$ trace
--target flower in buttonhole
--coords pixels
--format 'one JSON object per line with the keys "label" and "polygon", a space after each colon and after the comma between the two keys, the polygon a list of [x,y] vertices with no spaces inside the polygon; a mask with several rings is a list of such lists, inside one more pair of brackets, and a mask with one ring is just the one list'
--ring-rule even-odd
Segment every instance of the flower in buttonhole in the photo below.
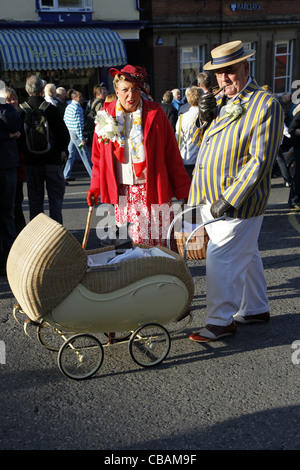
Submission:
{"label": "flower in buttonhole", "polygon": [[242,105],[238,104],[234,104],[232,103],[225,106],[225,113],[230,117],[234,119],[236,119],[243,115],[245,111],[245,109]]}
{"label": "flower in buttonhole", "polygon": [[99,142],[107,143],[110,141],[114,142],[117,141],[120,145],[124,137],[123,131],[123,126],[112,116],[105,110],[101,110],[97,112],[95,120],[96,128],[95,126],[95,131],[99,138]]}

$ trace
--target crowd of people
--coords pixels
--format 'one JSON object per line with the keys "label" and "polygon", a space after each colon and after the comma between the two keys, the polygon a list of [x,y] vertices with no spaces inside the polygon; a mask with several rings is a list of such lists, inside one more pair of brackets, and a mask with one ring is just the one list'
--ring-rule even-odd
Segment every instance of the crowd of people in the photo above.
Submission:
{"label": "crowd of people", "polygon": [[[189,339],[199,342],[212,341],[235,333],[237,324],[268,321],[270,317],[266,284],[262,262],[258,248],[258,239],[271,187],[271,179],[276,161],[285,160],[287,149],[293,149],[294,161],[294,176],[287,181],[290,192],[289,206],[294,209],[300,209],[299,168],[300,110],[290,104],[287,95],[278,100],[270,90],[260,86],[250,74],[249,58],[256,52],[245,48],[240,40],[220,45],[211,51],[211,59],[181,98],[179,89],[166,90],[160,103],[151,98],[145,68],[127,65],[121,69],[111,68],[109,72],[113,79],[113,93],[109,94],[103,83],[95,87],[93,98],[84,109],[82,94],[77,90],[66,90],[44,82],[37,76],[28,77],[26,84],[28,106],[37,110],[44,106],[52,137],[51,149],[43,156],[32,152],[26,137],[26,106],[19,107],[14,90],[7,89],[6,104],[0,104],[0,144],[2,149],[0,158],[1,198],[0,212],[1,222],[1,275],[5,270],[5,263],[11,244],[26,222],[21,216],[23,185],[26,179],[31,219],[44,209],[44,184],[48,192],[50,216],[62,224],[62,205],[66,183],[72,180],[71,173],[74,161],[79,155],[90,177],[90,188],[87,193],[87,204],[107,203],[114,205],[116,223],[119,227],[126,224],[133,242],[149,245],[167,245],[166,233],[174,213],[174,200],[193,206],[199,206],[203,220],[218,219],[218,223],[206,226],[210,240],[207,247],[206,276],[207,315],[205,326],[197,333],[191,335]],[[218,86],[213,89],[213,75]],[[91,155],[88,148],[88,141],[92,144]]]}

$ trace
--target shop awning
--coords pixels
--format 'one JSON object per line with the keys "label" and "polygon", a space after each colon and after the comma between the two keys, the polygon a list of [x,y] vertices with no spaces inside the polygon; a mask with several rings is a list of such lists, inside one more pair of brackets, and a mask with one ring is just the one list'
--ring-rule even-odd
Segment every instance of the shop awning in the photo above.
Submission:
{"label": "shop awning", "polygon": [[36,29],[22,28],[0,29],[0,62],[1,70],[7,71],[32,70],[80,69],[91,67],[106,67],[119,66],[127,63],[127,58],[124,44],[118,33],[108,29],[92,28],[40,28]]}

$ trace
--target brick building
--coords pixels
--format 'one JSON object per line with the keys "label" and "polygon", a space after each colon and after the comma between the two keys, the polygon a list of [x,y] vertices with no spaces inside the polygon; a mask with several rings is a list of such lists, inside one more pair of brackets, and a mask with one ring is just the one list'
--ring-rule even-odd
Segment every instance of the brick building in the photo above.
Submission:
{"label": "brick building", "polygon": [[267,84],[279,95],[289,91],[295,99],[300,100],[300,94],[296,92],[296,87],[300,88],[300,17],[299,0],[265,0],[255,1],[209,0],[140,0],[141,20],[147,20],[147,27],[140,32],[141,60],[148,70],[152,96],[159,101],[166,89],[180,88],[183,93],[210,58],[210,50],[220,44],[229,41],[240,39],[248,46],[257,51],[251,63],[251,71],[260,85]]}

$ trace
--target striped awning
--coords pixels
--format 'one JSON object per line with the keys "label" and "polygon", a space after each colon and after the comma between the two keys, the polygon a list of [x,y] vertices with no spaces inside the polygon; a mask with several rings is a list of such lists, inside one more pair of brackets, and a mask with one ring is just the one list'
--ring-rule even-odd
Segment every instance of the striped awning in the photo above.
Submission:
{"label": "striped awning", "polygon": [[2,71],[15,70],[42,70],[75,69],[119,66],[127,63],[127,58],[124,44],[118,33],[108,29],[92,28],[40,28],[36,29],[22,28],[0,29],[0,66]]}

